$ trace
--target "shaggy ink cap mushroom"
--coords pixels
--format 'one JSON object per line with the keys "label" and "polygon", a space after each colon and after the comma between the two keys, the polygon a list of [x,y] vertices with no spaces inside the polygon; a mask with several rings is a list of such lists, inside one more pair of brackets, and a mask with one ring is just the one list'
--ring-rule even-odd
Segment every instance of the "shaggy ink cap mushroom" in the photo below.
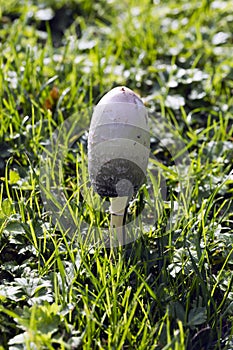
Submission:
{"label": "shaggy ink cap mushroom", "polygon": [[138,190],[145,180],[150,148],[150,139],[148,125],[147,111],[142,101],[133,91],[126,87],[116,87],[103,96],[95,108],[91,122],[88,139],[88,169],[91,183],[95,191],[102,197],[116,197],[131,196]]}

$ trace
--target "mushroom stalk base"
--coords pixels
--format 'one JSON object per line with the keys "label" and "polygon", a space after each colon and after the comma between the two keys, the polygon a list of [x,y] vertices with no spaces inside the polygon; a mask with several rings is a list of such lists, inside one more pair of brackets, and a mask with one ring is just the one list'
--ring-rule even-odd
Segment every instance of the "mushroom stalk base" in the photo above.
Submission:
{"label": "mushroom stalk base", "polygon": [[112,198],[110,199],[111,203],[110,209],[111,217],[111,224],[110,222],[111,228],[111,239],[118,242],[119,245],[124,245],[125,243],[124,221],[124,218],[128,202],[128,196],[124,196],[126,197],[120,197]]}

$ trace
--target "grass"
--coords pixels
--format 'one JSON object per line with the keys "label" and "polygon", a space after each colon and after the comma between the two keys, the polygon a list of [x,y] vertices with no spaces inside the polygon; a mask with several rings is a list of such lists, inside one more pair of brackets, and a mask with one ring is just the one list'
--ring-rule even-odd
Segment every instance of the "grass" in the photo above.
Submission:
{"label": "grass", "polygon": [[[232,194],[233,122],[232,1],[143,1],[139,4],[130,0],[120,3],[116,1],[13,1],[1,2],[0,10],[0,222],[0,349],[161,349],[166,350],[229,349],[233,347],[233,281]],[[93,243],[93,234],[99,236],[107,232],[109,224],[108,202],[101,199],[90,190],[87,169],[87,134],[92,110],[103,94],[113,87],[122,83],[142,95],[149,112],[151,137],[151,155],[148,170],[148,181],[131,203],[128,212],[128,229],[139,238],[125,246],[112,249]]]}

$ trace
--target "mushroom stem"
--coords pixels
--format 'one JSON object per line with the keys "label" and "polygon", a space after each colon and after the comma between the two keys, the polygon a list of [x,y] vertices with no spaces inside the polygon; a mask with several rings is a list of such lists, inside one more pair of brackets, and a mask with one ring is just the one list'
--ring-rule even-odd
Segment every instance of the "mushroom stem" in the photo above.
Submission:
{"label": "mushroom stem", "polygon": [[129,197],[127,196],[123,196],[125,197],[120,197],[110,198],[111,206],[110,205],[111,221],[111,232],[114,239],[118,241],[120,245],[124,245],[125,243],[124,221],[124,220]]}

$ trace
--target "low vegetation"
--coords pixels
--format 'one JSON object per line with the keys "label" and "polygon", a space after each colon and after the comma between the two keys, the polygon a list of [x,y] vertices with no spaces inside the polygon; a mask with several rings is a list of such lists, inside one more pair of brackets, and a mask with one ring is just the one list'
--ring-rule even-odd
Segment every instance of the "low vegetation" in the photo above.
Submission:
{"label": "low vegetation", "polygon": [[[232,1],[158,1],[117,1],[11,0],[1,1],[0,10],[0,273],[0,349],[85,349],[228,350],[233,348],[233,213],[233,166],[233,87],[232,34],[233,30]],[[87,167],[87,134],[93,108],[104,94],[116,85],[128,86],[142,97],[149,113],[151,136],[151,151],[147,183],[130,203],[127,219],[139,237],[126,246],[112,249],[102,244],[96,245],[87,238],[96,228],[107,229],[109,225],[108,201],[95,196],[89,187]],[[139,213],[143,213],[142,220],[134,220]]]}

